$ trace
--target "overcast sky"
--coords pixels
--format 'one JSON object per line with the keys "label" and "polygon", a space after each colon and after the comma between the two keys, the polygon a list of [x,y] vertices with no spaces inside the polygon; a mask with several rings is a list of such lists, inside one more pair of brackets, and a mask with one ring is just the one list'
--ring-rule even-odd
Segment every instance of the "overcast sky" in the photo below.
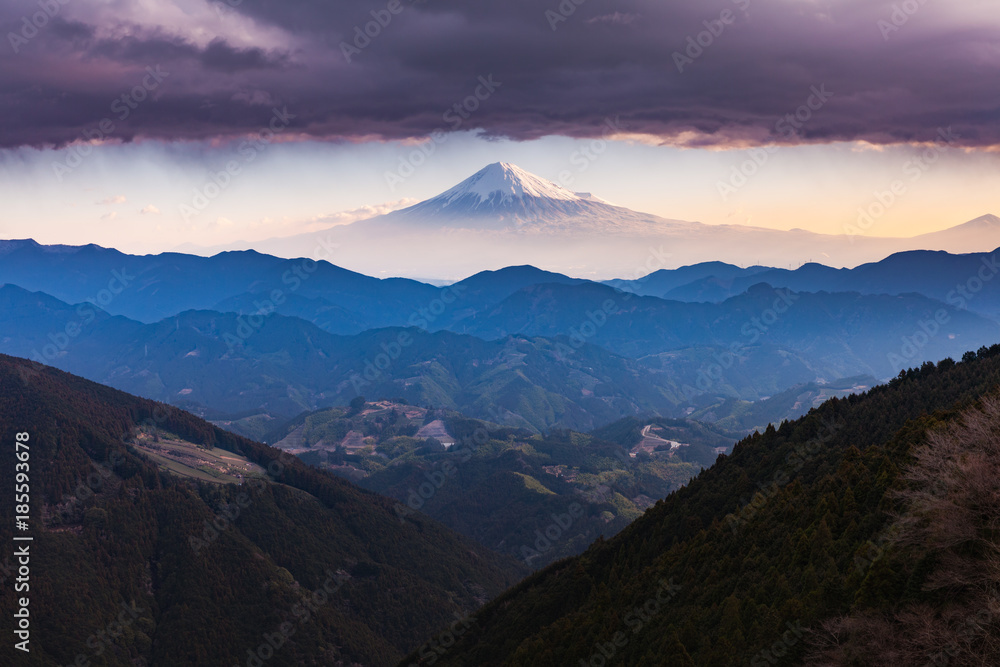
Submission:
{"label": "overcast sky", "polygon": [[993,0],[858,1],[758,0],[675,2],[586,0],[582,2],[411,0],[390,1],[242,0],[45,0],[1,3],[0,123],[0,237],[154,250],[284,235],[357,219],[435,195],[492,161],[507,161],[579,191],[590,191],[617,204],[671,218],[839,233],[896,180],[907,186],[871,233],[902,237],[948,227],[1000,208],[1000,2]]}

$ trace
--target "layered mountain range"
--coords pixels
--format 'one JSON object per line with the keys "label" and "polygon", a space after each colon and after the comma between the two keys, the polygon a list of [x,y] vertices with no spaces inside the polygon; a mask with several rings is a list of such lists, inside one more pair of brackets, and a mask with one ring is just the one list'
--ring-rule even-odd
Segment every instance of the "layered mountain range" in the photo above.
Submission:
{"label": "layered mountain range", "polygon": [[[444,288],[406,279],[375,279],[320,261],[288,260],[248,251],[224,253],[210,258],[179,254],[133,256],[100,247],[41,246],[31,241],[8,241],[1,246],[0,297],[8,317],[0,321],[0,349],[220,420],[257,414],[286,420],[303,411],[344,404],[357,395],[394,398],[456,410],[537,431],[554,427],[593,428],[630,415],[653,413],[676,417],[696,413],[727,420],[749,402],[765,400],[799,386],[865,376],[854,384],[865,387],[929,360],[961,356],[999,339],[1000,281],[993,281],[993,254],[904,253],[850,270],[809,265],[796,271],[707,263],[601,284],[525,266],[482,272]],[[813,404],[793,401],[794,411],[770,417],[795,416]]]}
{"label": "layered mountain range", "polygon": [[797,229],[787,231],[744,225],[712,225],[666,218],[611,204],[590,193],[577,193],[509,163],[492,163],[445,192],[404,209],[312,233],[269,239],[251,244],[233,243],[207,251],[253,248],[284,257],[314,257],[318,247],[333,249],[327,259],[361,272],[382,276],[389,266],[395,275],[454,280],[484,267],[503,267],[515,262],[529,263],[545,269],[596,279],[619,277],[638,278],[652,270],[702,262],[723,261],[744,266],[758,264],[785,266],[815,261],[836,267],[853,266],[907,250],[943,250],[962,254],[1000,246],[1000,219],[990,214],[944,231],[908,238],[879,237],[870,220],[846,220],[842,234],[824,235]]}
{"label": "layered mountain range", "polygon": [[[44,555],[32,569],[35,646],[29,664],[398,664],[514,665],[535,664],[775,664],[777,656],[815,665],[900,664],[994,665],[999,655],[996,592],[997,379],[1000,375],[1000,271],[993,252],[906,251],[848,269],[810,263],[794,270],[712,261],[671,268],[669,252],[656,245],[640,270],[598,283],[584,271],[555,272],[549,260],[479,272],[449,285],[368,276],[317,258],[286,259],[253,251],[135,256],[96,246],[46,246],[25,240],[0,242],[0,353],[0,388],[4,442],[31,433],[33,547]],[[544,237],[570,256],[569,236],[610,256],[647,234],[734,244],[781,232],[694,227],[626,211],[501,164],[426,202],[345,231],[382,239],[380,262],[424,233],[503,247]],[[125,605],[135,615],[115,641],[97,640]],[[443,245],[440,262],[453,255],[481,268],[490,261]],[[0,481],[14,484],[14,447],[6,447]],[[345,238],[319,240],[327,258],[347,248]],[[12,505],[4,504],[0,538],[12,538]],[[988,238],[991,219],[964,228]],[[0,608],[9,618],[18,602],[4,595]],[[0,580],[13,570],[0,556]]]}

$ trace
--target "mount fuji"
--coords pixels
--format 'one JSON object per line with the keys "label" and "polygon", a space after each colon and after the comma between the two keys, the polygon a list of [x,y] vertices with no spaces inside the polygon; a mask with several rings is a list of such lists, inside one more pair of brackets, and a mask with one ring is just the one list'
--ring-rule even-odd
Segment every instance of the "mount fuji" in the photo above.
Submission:
{"label": "mount fuji", "polygon": [[623,231],[651,231],[648,229],[634,230],[634,223],[655,224],[657,219],[612,205],[588,193],[575,193],[511,164],[500,162],[489,165],[444,193],[415,205],[386,215],[386,221],[440,227],[486,229],[512,231],[564,231],[569,220],[576,223],[576,231],[586,230],[613,233]]}
{"label": "mount fuji", "polygon": [[588,279],[639,278],[657,270],[709,261],[721,261],[739,265],[795,266],[812,261],[835,267],[849,267],[877,260],[902,250],[931,249],[946,241],[950,252],[989,251],[1000,245],[1000,233],[984,234],[983,227],[1000,232],[991,215],[966,225],[961,235],[943,233],[910,239],[818,234],[798,229],[786,231],[738,225],[714,225],[668,219],[613,205],[589,193],[576,193],[512,164],[500,162],[489,165],[450,189],[408,208],[314,233],[271,239],[250,245],[229,245],[224,249],[253,249],[285,257],[314,257],[318,246],[334,250],[322,258],[369,275],[454,280],[480,271],[524,264]]}

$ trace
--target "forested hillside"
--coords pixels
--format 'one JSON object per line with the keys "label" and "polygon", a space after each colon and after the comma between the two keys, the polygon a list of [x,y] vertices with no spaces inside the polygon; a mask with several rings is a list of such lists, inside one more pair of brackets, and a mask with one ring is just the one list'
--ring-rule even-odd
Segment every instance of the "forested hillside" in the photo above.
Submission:
{"label": "forested hillside", "polygon": [[481,610],[472,629],[438,664],[452,665],[557,665],[596,664],[725,666],[737,664],[894,665],[1000,665],[996,564],[998,553],[997,510],[997,406],[986,398],[1000,386],[1000,345],[955,361],[927,364],[865,394],[830,401],[799,420],[753,435],[686,487],[668,496],[612,540],[598,542],[581,556],[555,563]]}
{"label": "forested hillside", "polygon": [[[110,665],[234,665],[268,653],[267,665],[390,665],[438,628],[471,611],[518,580],[525,570],[512,559],[495,554],[417,514],[401,527],[391,502],[307,466],[296,458],[226,432],[184,412],[14,358],[0,356],[0,485],[14,489],[15,433],[29,434],[30,531],[18,534],[31,536],[31,652],[17,664],[45,666],[75,664]],[[233,452],[267,472],[246,475],[239,484],[197,483],[168,472],[135,444],[141,430],[155,442],[182,441]],[[0,542],[8,546],[0,557],[0,576],[11,582],[13,571],[14,503],[0,506]],[[16,606],[13,588],[4,586],[0,613],[11,619]],[[12,664],[13,644],[9,636],[0,649],[0,664]]]}

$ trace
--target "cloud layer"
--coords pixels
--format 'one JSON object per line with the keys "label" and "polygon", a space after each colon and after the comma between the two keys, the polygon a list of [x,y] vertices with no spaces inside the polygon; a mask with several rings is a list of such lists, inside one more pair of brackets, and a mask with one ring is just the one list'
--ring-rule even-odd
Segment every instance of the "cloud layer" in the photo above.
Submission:
{"label": "cloud layer", "polygon": [[[295,117],[280,132],[289,139],[401,140],[422,138],[437,130],[482,128],[487,135],[526,140],[549,135],[601,136],[608,118],[619,117],[625,133],[651,141],[696,147],[849,141],[889,144],[933,141],[941,128],[952,127],[962,146],[996,147],[1000,139],[1000,1],[734,0],[676,3],[647,0],[507,0],[366,0],[350,3],[309,0],[167,0],[154,10],[137,0],[49,0],[40,4],[6,3],[0,10],[0,50],[1,147],[61,145],[85,139],[223,140],[263,131],[278,107]],[[150,88],[149,68],[166,74]],[[491,91],[482,87],[480,76],[497,83]]]}

